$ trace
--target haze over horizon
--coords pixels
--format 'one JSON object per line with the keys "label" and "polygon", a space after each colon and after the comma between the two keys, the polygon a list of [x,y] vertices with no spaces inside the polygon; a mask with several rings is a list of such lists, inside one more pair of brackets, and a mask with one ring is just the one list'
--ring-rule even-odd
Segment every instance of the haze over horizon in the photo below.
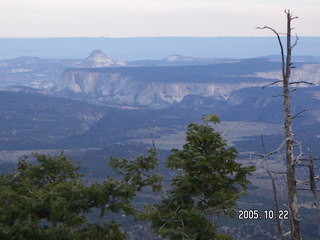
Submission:
{"label": "haze over horizon", "polygon": [[0,6],[0,38],[39,38],[62,37],[108,37],[117,38],[140,37],[173,36],[207,37],[226,36],[272,36],[271,32],[254,29],[258,26],[263,26],[267,25],[276,29],[281,32],[285,30],[285,20],[284,9],[291,9],[292,14],[300,17],[293,24],[299,36],[320,36],[320,28],[314,28],[315,23],[320,22],[320,0],[307,0],[303,1],[295,0],[266,0],[262,1],[254,0],[244,0],[240,3],[235,0],[201,0],[197,1],[189,0],[94,0],[44,0],[40,1],[34,0],[23,1],[15,0],[2,0]]}
{"label": "haze over horizon", "polygon": [[[280,54],[280,52],[276,37],[209,37],[205,38],[197,37],[170,37],[126,38],[34,38],[22,39],[18,38],[0,39],[0,59],[11,59],[21,57],[33,57],[63,59],[84,59],[94,50],[99,49],[106,53],[110,58],[127,61],[151,59],[162,59],[172,55],[181,55],[185,56],[220,59],[231,58],[253,58]],[[294,56],[320,56],[320,37],[300,37],[297,46],[294,50]]]}

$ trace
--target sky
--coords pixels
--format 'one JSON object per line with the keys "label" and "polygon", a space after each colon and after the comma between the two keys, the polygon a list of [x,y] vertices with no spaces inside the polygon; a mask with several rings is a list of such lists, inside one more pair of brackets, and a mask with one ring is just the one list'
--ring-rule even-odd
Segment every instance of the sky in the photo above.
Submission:
{"label": "sky", "polygon": [[257,26],[269,26],[281,32],[285,32],[285,9],[290,9],[293,15],[300,17],[293,24],[299,36],[320,36],[320,0],[314,0],[0,0],[0,38],[71,37],[111,37],[115,38],[126,37],[181,36],[207,37],[226,36],[272,36],[272,33],[265,30],[256,30]]}

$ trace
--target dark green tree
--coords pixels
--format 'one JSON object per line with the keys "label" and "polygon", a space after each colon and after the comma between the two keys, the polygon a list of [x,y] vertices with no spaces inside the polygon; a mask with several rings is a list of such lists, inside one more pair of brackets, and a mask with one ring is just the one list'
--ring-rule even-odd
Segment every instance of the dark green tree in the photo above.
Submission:
{"label": "dark green tree", "polygon": [[[128,181],[124,181],[108,178],[104,181],[100,183],[87,184],[83,182],[82,177],[78,172],[79,168],[73,165],[72,161],[63,154],[54,157],[35,154],[36,162],[32,163],[28,163],[27,159],[20,160],[17,168],[14,173],[6,175],[0,175],[0,239],[21,240],[27,239],[48,240],[77,240],[89,239],[100,240],[98,239],[118,240],[125,239],[126,235],[122,230],[119,224],[112,220],[103,224],[90,224],[86,218],[86,214],[90,213],[93,209],[100,209],[100,214],[103,215],[107,212],[123,212],[129,215],[135,212],[130,203],[137,191],[150,183],[157,182],[154,177],[150,176],[144,172],[145,169],[149,170],[155,167],[155,161],[151,161],[154,155],[153,152],[150,157],[141,157],[136,159],[135,165],[130,168],[125,168],[129,174],[134,173],[135,178]],[[115,164],[115,168],[119,164],[127,167],[131,164],[120,161]],[[139,174],[144,176],[140,182]]]}
{"label": "dark green tree", "polygon": [[168,157],[167,164],[168,168],[177,172],[177,174],[171,181],[171,189],[167,191],[160,203],[146,208],[146,212],[144,216],[149,219],[155,232],[161,236],[171,240],[191,239],[198,240],[223,239],[230,239],[229,237],[222,234],[217,233],[214,223],[211,217],[223,214],[233,215],[233,209],[240,194],[246,192],[248,181],[247,177],[255,168],[251,166],[247,167],[243,167],[235,161],[237,153],[235,147],[227,147],[227,143],[222,137],[220,133],[216,132],[210,124],[215,124],[220,122],[216,114],[202,117],[203,123],[199,125],[194,123],[190,124],[187,131],[186,143],[181,150],[173,149],[172,154]]}
{"label": "dark green tree", "polygon": [[[54,157],[35,154],[36,162],[30,163],[25,159],[20,160],[17,168],[13,173],[6,175],[0,175],[0,239],[36,239],[63,240],[98,239],[118,240],[125,239],[126,235],[119,224],[112,220],[103,224],[93,224],[88,222],[86,215],[96,209],[100,209],[100,215],[110,212],[116,213],[121,212],[151,221],[153,228],[158,235],[171,239],[195,239],[199,240],[222,239],[230,239],[229,237],[216,232],[215,226],[209,217],[221,214],[233,214],[232,208],[240,194],[246,191],[247,176],[253,171],[253,167],[243,167],[235,161],[236,151],[232,146],[228,148],[225,140],[212,128],[211,123],[218,123],[219,119],[214,115],[203,117],[203,125],[190,124],[187,133],[187,141],[182,150],[172,149],[173,154],[167,159],[167,167],[178,172],[171,182],[171,189],[164,193],[162,189],[162,179],[158,171],[158,161],[156,151],[154,147],[149,151],[149,156],[142,156],[129,160],[121,158],[111,158],[110,164],[122,177],[118,179],[108,178],[101,182],[89,184],[83,182],[82,175],[78,174],[79,167],[74,166],[71,160],[63,154]],[[164,195],[160,203],[146,208],[142,212],[135,209],[131,203],[137,192],[148,186],[154,191],[161,191]]]}

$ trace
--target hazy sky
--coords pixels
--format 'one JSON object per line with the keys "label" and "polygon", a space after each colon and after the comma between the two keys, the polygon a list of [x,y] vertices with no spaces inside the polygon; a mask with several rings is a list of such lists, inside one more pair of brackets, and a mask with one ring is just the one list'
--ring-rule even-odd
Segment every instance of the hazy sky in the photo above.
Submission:
{"label": "hazy sky", "polygon": [[293,13],[300,18],[294,22],[297,33],[302,36],[320,36],[320,0],[0,0],[0,38],[15,37],[131,37],[158,36],[197,36],[201,37],[210,36],[266,36],[271,35],[268,31],[256,30],[255,27],[267,25],[281,31],[285,30],[285,16],[282,10],[290,8]]}

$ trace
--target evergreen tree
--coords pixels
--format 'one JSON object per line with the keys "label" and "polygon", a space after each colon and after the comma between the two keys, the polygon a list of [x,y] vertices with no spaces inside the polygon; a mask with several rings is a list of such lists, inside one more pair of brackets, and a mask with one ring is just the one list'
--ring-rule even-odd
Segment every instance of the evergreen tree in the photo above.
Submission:
{"label": "evergreen tree", "polygon": [[[36,163],[28,163],[27,159],[23,159],[19,161],[18,167],[15,172],[7,175],[0,175],[0,239],[21,240],[33,239],[42,240],[83,240],[87,239],[100,240],[98,239],[118,240],[125,239],[126,235],[122,230],[119,224],[112,220],[103,224],[90,224],[86,218],[86,214],[90,212],[94,209],[100,209],[100,214],[103,215],[107,212],[124,212],[128,215],[133,214],[134,210],[130,203],[138,190],[145,186],[144,180],[147,184],[153,180],[148,180],[148,175],[144,173],[144,169],[153,167],[154,162],[150,161],[146,163],[143,161],[144,157],[140,157],[135,166],[137,168],[143,168],[135,174],[138,179],[137,174],[144,174],[144,179],[140,182],[134,181],[131,183],[110,178],[100,183],[86,184],[83,183],[82,176],[78,173],[79,167],[74,166],[71,160],[63,154],[54,157],[36,154]],[[141,162],[145,163],[144,168],[141,167]]]}
{"label": "evergreen tree", "polygon": [[177,172],[177,174],[171,181],[171,189],[167,191],[160,203],[156,205],[146,208],[147,218],[151,220],[152,226],[156,233],[163,237],[171,240],[190,239],[199,240],[222,239],[231,239],[227,236],[217,233],[214,223],[210,217],[222,214],[232,215],[234,213],[233,208],[239,195],[247,190],[248,181],[247,177],[254,169],[252,166],[248,167],[243,167],[235,161],[237,153],[235,147],[228,147],[226,142],[219,133],[214,130],[210,123],[219,123],[219,118],[215,115],[204,116],[202,125],[193,123],[188,126],[186,143],[181,150],[173,149],[172,154],[168,157],[167,164],[168,168]]}
{"label": "evergreen tree", "polygon": [[204,116],[202,125],[193,123],[188,126],[186,143],[181,150],[173,149],[166,162],[168,169],[178,172],[171,181],[171,188],[165,193],[159,203],[145,208],[142,212],[134,208],[131,203],[137,192],[148,186],[154,191],[162,191],[163,186],[162,179],[157,170],[159,160],[154,146],[149,152],[149,156],[142,156],[129,160],[122,158],[111,158],[110,165],[118,173],[122,175],[121,179],[106,178],[103,182],[88,184],[83,182],[82,175],[78,173],[79,167],[73,165],[72,161],[63,154],[54,157],[36,154],[36,163],[30,163],[25,159],[20,160],[17,169],[13,173],[6,175],[0,175],[0,239],[21,240],[28,239],[65,240],[96,239],[120,240],[126,238],[126,234],[116,222],[112,220],[103,224],[93,224],[88,222],[85,216],[94,209],[100,209],[100,215],[110,212],[123,212],[127,215],[133,215],[151,221],[152,227],[158,235],[172,240],[189,239],[200,240],[221,239],[230,240],[229,236],[217,233],[214,223],[210,217],[222,214],[233,215],[233,208],[239,195],[246,191],[248,182],[247,177],[254,169],[253,167],[243,167],[235,161],[237,151],[232,147],[227,147],[227,143],[213,128],[210,124],[220,122],[216,115]]}

